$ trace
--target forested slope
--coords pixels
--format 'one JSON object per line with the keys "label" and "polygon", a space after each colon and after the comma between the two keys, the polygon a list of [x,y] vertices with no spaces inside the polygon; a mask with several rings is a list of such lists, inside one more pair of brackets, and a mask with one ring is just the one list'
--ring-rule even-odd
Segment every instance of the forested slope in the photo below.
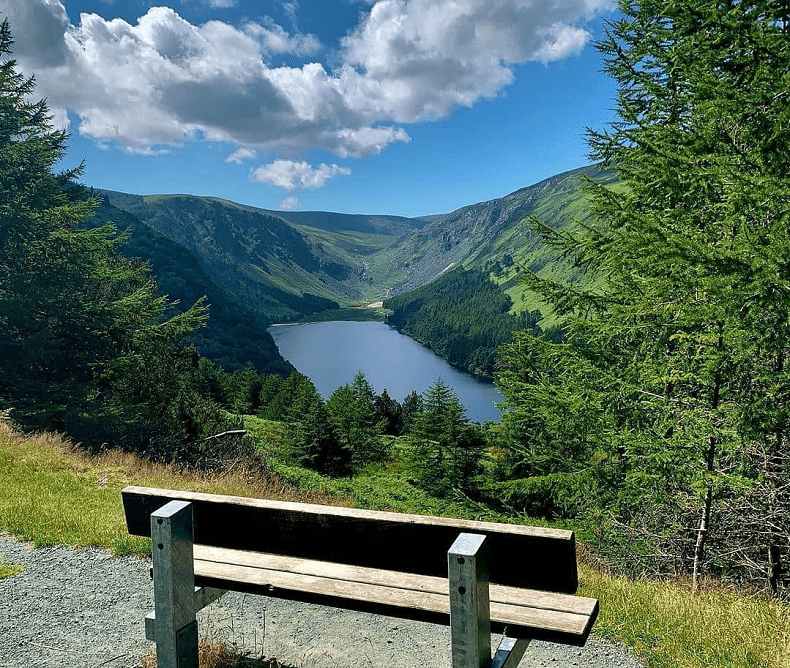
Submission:
{"label": "forested slope", "polygon": [[85,227],[94,227],[109,222],[128,234],[128,240],[118,249],[128,257],[139,257],[148,262],[161,292],[179,304],[175,308],[186,309],[204,296],[208,301],[208,320],[206,326],[194,332],[190,339],[196,346],[200,354],[214,360],[228,369],[240,368],[251,363],[258,371],[266,373],[290,373],[294,369],[280,354],[273,339],[266,329],[272,322],[265,314],[237,301],[229,292],[215,283],[192,254],[187,249],[154,230],[134,216],[111,205],[106,197],[102,197],[99,206],[85,222]]}
{"label": "forested slope", "polygon": [[497,350],[500,345],[511,340],[514,329],[527,329],[539,336],[540,330],[537,324],[541,316],[539,312],[525,312],[515,315],[511,314],[512,301],[488,276],[486,272],[459,267],[446,272],[432,282],[403,295],[385,300],[384,307],[392,312],[386,319],[391,326],[429,347],[453,365],[483,378],[493,379],[497,363]]}

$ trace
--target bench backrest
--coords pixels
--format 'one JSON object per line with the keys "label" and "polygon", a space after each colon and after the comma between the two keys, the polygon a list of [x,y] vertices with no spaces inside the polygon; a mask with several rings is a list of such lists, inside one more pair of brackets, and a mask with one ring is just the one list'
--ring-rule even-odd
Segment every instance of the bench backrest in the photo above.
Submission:
{"label": "bench backrest", "polygon": [[122,490],[128,532],[132,535],[150,537],[150,514],[174,498],[193,503],[194,542],[203,545],[268,553],[447,578],[447,551],[461,531],[487,535],[490,553],[490,581],[497,584],[563,593],[575,593],[578,586],[574,533],[563,530],[328,506],[130,486]]}

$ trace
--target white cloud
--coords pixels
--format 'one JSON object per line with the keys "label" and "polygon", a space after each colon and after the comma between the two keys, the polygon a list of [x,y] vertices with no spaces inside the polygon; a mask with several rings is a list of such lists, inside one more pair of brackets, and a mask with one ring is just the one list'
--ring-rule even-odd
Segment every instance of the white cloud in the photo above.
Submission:
{"label": "white cloud", "polygon": [[246,160],[250,160],[257,157],[257,153],[255,150],[245,147],[241,147],[226,158],[226,163],[233,163],[240,164]]}
{"label": "white cloud", "polygon": [[245,27],[245,31],[259,39],[269,53],[276,54],[292,54],[300,56],[307,56],[318,52],[321,48],[321,42],[313,35],[304,35],[300,34],[290,35],[280,26],[275,23],[271,18],[267,18],[263,25],[255,23],[248,23]]}
{"label": "white cloud", "polygon": [[[589,33],[574,24],[610,6],[611,0],[380,0],[373,5],[369,14],[342,42],[349,99],[375,117],[401,122],[410,122],[448,115],[457,105],[470,106],[483,97],[492,97],[513,80],[513,65],[530,61],[550,62],[577,54],[590,38]],[[355,91],[349,82],[358,79]]]}
{"label": "white cloud", "polygon": [[351,175],[351,169],[336,164],[328,165],[323,163],[317,167],[313,167],[308,163],[304,161],[297,162],[288,160],[277,159],[271,163],[259,167],[251,173],[251,179],[261,183],[266,183],[280,187],[289,192],[299,189],[321,188],[330,179],[338,175]]}
{"label": "white cloud", "polygon": [[412,141],[403,128],[384,127],[380,128],[364,127],[357,130],[353,130],[345,128],[336,132],[337,146],[334,151],[343,158],[351,155],[359,157],[379,154],[388,144],[396,142],[407,142]]}
{"label": "white cloud", "polygon": [[289,196],[282,201],[279,206],[278,209],[282,211],[292,211],[297,209],[299,205],[299,201],[297,197]]}
{"label": "white cloud", "polygon": [[562,24],[555,24],[541,33],[545,38],[539,49],[534,54],[536,59],[546,63],[564,58],[568,53],[578,53],[585,45],[589,38],[589,34],[585,30],[575,27]]}
{"label": "white cloud", "polygon": [[[169,7],[153,7],[133,24],[121,19],[108,20],[96,14],[81,14],[78,24],[70,24],[62,0],[0,0],[0,15],[9,16],[16,41],[14,54],[25,72],[36,75],[38,95],[46,97],[58,120],[65,122],[67,108],[79,118],[78,131],[104,145],[115,145],[132,152],[157,153],[194,140],[226,141],[251,150],[266,151],[284,159],[296,159],[310,149],[328,150],[343,158],[376,155],[392,143],[410,141],[402,124],[446,116],[459,106],[471,106],[482,98],[497,96],[514,78],[514,66],[528,61],[553,62],[576,54],[590,38],[582,23],[610,6],[612,0],[377,0],[328,57],[334,69],[315,58],[324,49],[316,37],[296,30],[297,2],[283,5],[294,28],[290,32],[269,18],[236,26],[217,20],[194,26]],[[232,0],[211,0],[215,6]]]}
{"label": "white cloud", "polygon": [[213,8],[229,8],[237,6],[237,0],[205,0],[207,4]]}

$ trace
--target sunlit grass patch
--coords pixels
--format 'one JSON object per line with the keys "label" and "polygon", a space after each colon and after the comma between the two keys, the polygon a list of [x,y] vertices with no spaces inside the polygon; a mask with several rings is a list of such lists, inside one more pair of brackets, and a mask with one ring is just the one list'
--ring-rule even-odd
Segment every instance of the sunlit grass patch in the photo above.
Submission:
{"label": "sunlit grass patch", "polygon": [[0,579],[13,576],[21,572],[25,567],[21,565],[9,564],[5,564],[2,557],[0,557]]}
{"label": "sunlit grass patch", "polygon": [[580,568],[581,595],[600,598],[601,612],[595,628],[598,635],[616,639],[624,643],[643,659],[647,668],[701,668],[705,667],[772,668],[790,668],[790,613],[785,605],[758,597],[752,597],[712,587],[695,594],[689,589],[670,582],[631,581],[606,575],[584,566]]}
{"label": "sunlit grass patch", "polygon": [[0,530],[38,546],[59,545],[92,546],[111,549],[114,554],[146,554],[150,552],[149,540],[129,536],[126,531],[120,490],[128,484],[247,496],[324,503],[342,503],[340,499],[316,492],[297,493],[274,476],[263,476],[238,468],[227,474],[207,474],[156,464],[131,454],[113,450],[96,458],[78,451],[66,440],[52,434],[19,435],[7,423],[0,420]]}

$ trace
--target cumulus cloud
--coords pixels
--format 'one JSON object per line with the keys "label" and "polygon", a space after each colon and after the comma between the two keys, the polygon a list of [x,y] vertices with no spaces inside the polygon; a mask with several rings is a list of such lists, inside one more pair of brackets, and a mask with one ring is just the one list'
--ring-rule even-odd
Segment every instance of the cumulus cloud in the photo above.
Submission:
{"label": "cumulus cloud", "polygon": [[248,23],[245,30],[259,39],[264,46],[265,50],[273,54],[292,54],[300,56],[305,56],[317,53],[321,48],[321,42],[313,35],[304,35],[300,34],[290,35],[280,26],[275,23],[271,18],[267,18],[263,24]]}
{"label": "cumulus cloud", "polygon": [[289,196],[282,201],[279,206],[278,209],[282,211],[292,211],[297,209],[299,205],[299,201],[297,197]]}
{"label": "cumulus cloud", "polygon": [[[583,22],[611,5],[611,0],[388,0],[368,1],[370,7],[339,44],[324,47],[316,37],[296,30],[297,2],[284,4],[293,27],[290,32],[269,18],[236,26],[217,20],[194,26],[169,7],[152,7],[134,23],[82,13],[78,24],[71,24],[61,0],[0,0],[0,15],[9,16],[16,37],[15,56],[25,72],[37,75],[37,93],[46,96],[57,119],[65,119],[68,109],[79,119],[78,132],[105,145],[115,145],[132,152],[152,153],[195,140],[227,141],[248,149],[268,152],[290,165],[309,149],[325,149],[343,158],[375,155],[392,143],[410,141],[403,124],[446,116],[459,106],[470,106],[482,98],[495,96],[514,79],[514,66],[528,61],[551,62],[577,54],[590,38]],[[310,174],[324,174],[329,167],[310,168]],[[206,0],[219,7],[232,0]],[[285,178],[284,183],[303,183]]]}
{"label": "cumulus cloud", "polygon": [[257,157],[257,153],[255,150],[245,147],[243,147],[238,149],[226,158],[226,162],[240,164],[245,161],[253,159]]}
{"label": "cumulus cloud", "polygon": [[372,7],[368,16],[342,42],[344,68],[343,75],[354,104],[377,116],[385,115],[393,121],[408,122],[445,116],[456,106],[470,106],[483,97],[492,97],[513,80],[513,65],[530,61],[552,62],[577,54],[590,38],[590,33],[574,24],[611,5],[611,0],[438,0],[379,0]]}
{"label": "cumulus cloud", "polygon": [[334,151],[343,158],[351,155],[359,157],[372,155],[380,153],[388,144],[395,142],[408,142],[412,140],[403,128],[384,127],[378,128],[364,127],[356,130],[345,128],[336,132],[337,146]]}
{"label": "cumulus cloud", "polygon": [[317,167],[313,167],[305,161],[294,161],[278,159],[268,164],[258,167],[251,174],[252,180],[262,183],[266,183],[280,187],[289,192],[299,189],[300,190],[322,187],[330,179],[338,175],[351,175],[351,169],[334,164],[330,165],[323,163]]}

